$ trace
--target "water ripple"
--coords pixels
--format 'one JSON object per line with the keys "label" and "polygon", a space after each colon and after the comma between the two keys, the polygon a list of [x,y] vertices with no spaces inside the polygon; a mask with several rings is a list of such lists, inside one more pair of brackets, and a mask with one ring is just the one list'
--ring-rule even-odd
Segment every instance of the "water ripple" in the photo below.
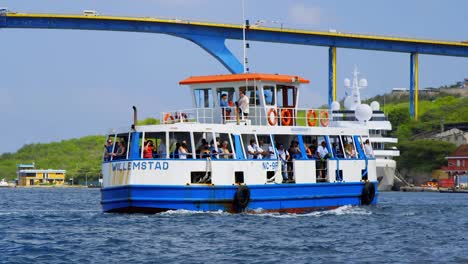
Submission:
{"label": "water ripple", "polygon": [[109,214],[101,212],[99,190],[58,189],[0,189],[0,263],[118,263],[122,262],[139,263],[288,263],[422,263],[468,263],[468,200],[466,195],[430,193],[381,193],[379,205],[368,207],[343,206],[333,210],[298,214],[259,213],[255,214],[231,214],[219,211],[210,213],[181,210],[152,215],[136,214]]}

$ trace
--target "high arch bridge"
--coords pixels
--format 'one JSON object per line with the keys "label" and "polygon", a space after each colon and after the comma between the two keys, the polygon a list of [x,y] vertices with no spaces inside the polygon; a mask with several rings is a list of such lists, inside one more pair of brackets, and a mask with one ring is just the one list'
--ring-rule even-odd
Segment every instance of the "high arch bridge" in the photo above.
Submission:
{"label": "high arch bridge", "polygon": [[[96,30],[137,32],[167,34],[189,40],[200,46],[219,61],[232,73],[243,73],[243,66],[240,62],[225,45],[226,39],[243,40],[243,25],[223,24],[187,21],[176,19],[161,19],[145,17],[143,18],[89,15],[37,14],[15,13],[0,9],[0,28],[26,28]],[[418,115],[418,54],[425,54],[449,56],[468,57],[468,42],[454,42],[392,37],[351,34],[336,32],[325,32],[259,27],[250,26],[246,30],[246,38],[250,41],[270,42],[329,47],[329,75],[328,106],[336,99],[336,48],[343,48],[409,53],[410,71],[410,115],[416,119]]]}

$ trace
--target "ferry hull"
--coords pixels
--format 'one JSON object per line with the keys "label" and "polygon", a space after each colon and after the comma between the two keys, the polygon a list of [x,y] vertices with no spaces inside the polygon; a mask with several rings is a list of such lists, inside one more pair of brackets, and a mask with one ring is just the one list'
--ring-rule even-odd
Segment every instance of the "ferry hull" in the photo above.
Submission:
{"label": "ferry hull", "polygon": [[[194,186],[130,185],[102,188],[102,204],[104,212],[126,212],[155,213],[170,210],[213,211],[223,211],[235,213],[244,211],[249,212],[273,212],[302,213],[315,210],[324,210],[346,205],[361,205],[361,197],[364,186],[363,182],[355,183],[331,183],[309,184],[285,184],[251,185],[247,186],[250,192],[250,200],[245,208],[236,208],[234,198],[239,186],[235,185],[229,186]],[[377,204],[378,192],[370,204]],[[376,191],[378,182],[373,182]]]}

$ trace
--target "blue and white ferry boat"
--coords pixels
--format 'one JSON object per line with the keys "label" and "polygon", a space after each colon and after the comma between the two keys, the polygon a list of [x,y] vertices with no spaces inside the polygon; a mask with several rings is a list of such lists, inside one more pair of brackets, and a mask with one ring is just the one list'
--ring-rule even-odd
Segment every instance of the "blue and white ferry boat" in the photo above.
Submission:
{"label": "blue and white ferry boat", "polygon": [[[191,89],[193,108],[161,113],[161,124],[137,126],[136,108],[134,124],[129,128],[111,131],[107,138],[106,152],[102,165],[103,180],[102,195],[102,204],[104,212],[157,212],[182,209],[200,211],[255,212],[288,212],[297,213],[334,208],[345,205],[365,205],[376,204],[378,198],[375,159],[365,153],[368,147],[363,143],[369,140],[369,132],[365,126],[341,127],[333,123],[330,111],[325,109],[304,109],[297,106],[301,85],[310,81],[297,76],[253,73],[189,77],[179,83]],[[365,106],[356,109],[356,116],[363,122],[371,118],[372,110]]]}

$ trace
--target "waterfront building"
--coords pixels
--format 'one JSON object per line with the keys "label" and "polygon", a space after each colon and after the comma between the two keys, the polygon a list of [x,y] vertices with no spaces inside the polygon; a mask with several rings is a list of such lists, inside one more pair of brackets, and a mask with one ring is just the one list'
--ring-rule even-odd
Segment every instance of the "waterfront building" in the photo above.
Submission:
{"label": "waterfront building", "polygon": [[442,170],[446,172],[449,176],[450,177],[452,177],[456,175],[460,176],[463,175],[468,175],[468,144],[464,144],[459,146],[456,150],[447,157],[446,158],[448,161],[448,165],[443,167],[442,166]]}
{"label": "waterfront building", "polygon": [[50,184],[55,185],[64,185],[66,170],[44,169],[35,169],[35,164],[33,163],[31,164],[17,164],[17,186],[29,186]]}

